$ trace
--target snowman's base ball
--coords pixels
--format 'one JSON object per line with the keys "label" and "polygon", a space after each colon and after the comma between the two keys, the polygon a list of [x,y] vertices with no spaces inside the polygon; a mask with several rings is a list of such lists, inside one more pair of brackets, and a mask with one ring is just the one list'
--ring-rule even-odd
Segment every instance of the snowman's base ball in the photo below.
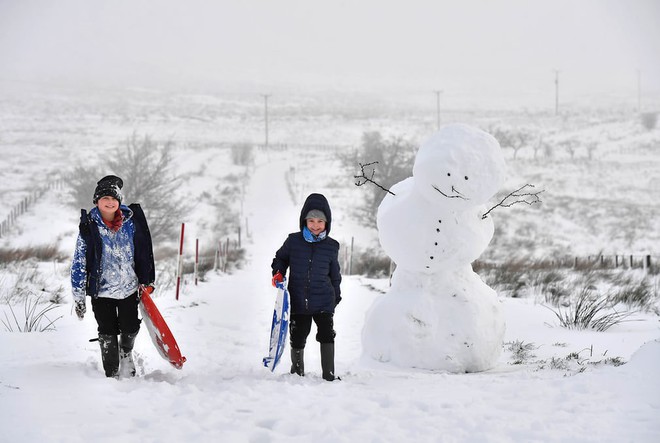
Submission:
{"label": "snowman's base ball", "polygon": [[501,354],[505,329],[505,323],[495,291],[489,287],[469,267],[442,274],[424,276],[398,269],[394,273],[390,290],[376,300],[367,314],[362,334],[363,350],[366,355],[376,360],[402,367],[445,371],[455,373],[478,372],[490,369],[496,365]]}

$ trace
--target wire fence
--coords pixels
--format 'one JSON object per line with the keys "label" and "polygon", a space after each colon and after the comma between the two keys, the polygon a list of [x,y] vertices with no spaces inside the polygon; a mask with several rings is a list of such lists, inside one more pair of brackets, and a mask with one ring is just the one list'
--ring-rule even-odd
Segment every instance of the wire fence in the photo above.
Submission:
{"label": "wire fence", "polygon": [[40,187],[32,191],[10,210],[9,214],[6,217],[0,224],[0,238],[5,238],[9,236],[11,229],[19,223],[19,217],[23,215],[44,196],[44,194],[50,190],[62,190],[66,182],[61,178],[56,180],[49,182],[47,186]]}

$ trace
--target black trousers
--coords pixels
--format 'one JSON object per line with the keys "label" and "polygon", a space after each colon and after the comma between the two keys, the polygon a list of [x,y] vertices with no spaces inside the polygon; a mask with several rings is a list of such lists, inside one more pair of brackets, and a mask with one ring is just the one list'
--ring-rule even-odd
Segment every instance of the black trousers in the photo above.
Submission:
{"label": "black trousers", "polygon": [[297,349],[304,349],[307,338],[311,330],[312,319],[317,327],[316,340],[320,343],[334,343],[334,339],[336,335],[334,330],[333,313],[320,313],[316,314],[292,314],[290,320],[290,343],[292,348]]}
{"label": "black trousers", "polygon": [[92,307],[98,326],[98,333],[108,335],[117,335],[121,333],[135,333],[139,331],[140,325],[140,321],[138,317],[138,301],[137,292],[124,299],[96,298],[92,298]]}

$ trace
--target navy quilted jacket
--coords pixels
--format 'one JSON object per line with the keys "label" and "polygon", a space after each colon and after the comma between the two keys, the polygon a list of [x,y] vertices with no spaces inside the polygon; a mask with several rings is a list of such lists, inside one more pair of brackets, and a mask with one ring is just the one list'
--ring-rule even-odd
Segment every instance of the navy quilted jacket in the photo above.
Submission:
{"label": "navy quilted jacket", "polygon": [[301,231],[290,234],[276,254],[271,266],[273,275],[279,271],[284,276],[289,271],[287,286],[291,299],[291,312],[297,314],[312,314],[326,312],[332,313],[341,299],[341,293],[340,289],[341,277],[338,259],[339,249],[339,243],[328,236],[319,242],[307,242],[303,236],[302,229],[306,225],[305,216],[312,209],[322,210],[326,216],[326,234],[330,234],[331,222],[331,212],[327,199],[321,194],[311,194],[306,200],[303,206],[300,217],[300,227]]}

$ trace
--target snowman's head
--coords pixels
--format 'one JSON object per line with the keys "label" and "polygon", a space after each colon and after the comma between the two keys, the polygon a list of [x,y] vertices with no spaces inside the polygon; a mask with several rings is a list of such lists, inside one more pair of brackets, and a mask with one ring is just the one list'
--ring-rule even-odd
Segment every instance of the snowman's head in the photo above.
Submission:
{"label": "snowman's head", "polygon": [[504,158],[499,144],[495,138],[482,130],[463,124],[451,124],[444,127],[423,143],[417,154],[413,168],[413,175],[416,190],[432,204],[442,204],[457,210],[484,204],[497,192],[503,183],[505,172]]}

